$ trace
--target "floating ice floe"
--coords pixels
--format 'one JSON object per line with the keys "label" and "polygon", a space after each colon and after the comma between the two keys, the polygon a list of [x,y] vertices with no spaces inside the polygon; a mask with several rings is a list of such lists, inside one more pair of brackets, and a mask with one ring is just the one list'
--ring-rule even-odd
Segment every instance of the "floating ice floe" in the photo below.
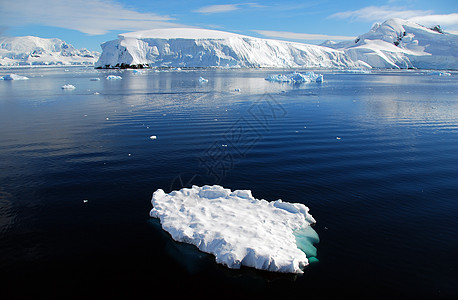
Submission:
{"label": "floating ice floe", "polygon": [[149,139],[156,140],[157,138],[157,136],[153,135],[149,137],[151,138]]}
{"label": "floating ice floe", "polygon": [[73,85],[69,84],[66,84],[61,87],[61,88],[65,90],[72,90],[77,88]]}
{"label": "floating ice floe", "polygon": [[451,76],[451,73],[438,71],[433,71],[428,73],[427,74],[427,75],[442,76]]}
{"label": "floating ice floe", "polygon": [[305,205],[298,203],[290,203],[279,200],[272,202],[257,199],[253,197],[250,190],[238,190],[232,191],[221,186],[220,185],[186,188],[166,194],[161,188],[154,192],[152,199],[153,208],[150,212],[150,217],[159,218],[163,229],[171,234],[174,240],[194,245],[204,252],[213,254],[217,262],[236,269],[245,266],[271,271],[289,273],[303,273],[302,269],[316,256],[316,248],[312,245],[319,241],[318,235],[310,225],[315,223],[314,218],[308,213],[309,209]]}
{"label": "floating ice floe", "polygon": [[100,81],[100,78],[91,78],[90,81]]}
{"label": "floating ice floe", "polygon": [[204,83],[208,82],[208,79],[202,78],[204,77],[199,77],[199,81],[200,83]]}
{"label": "floating ice floe", "polygon": [[313,72],[300,73],[298,72],[292,72],[294,73],[272,75],[268,76],[265,80],[275,82],[301,83],[318,82],[323,82],[323,75],[321,74],[316,74]]}
{"label": "floating ice floe", "polygon": [[123,78],[120,76],[114,75],[110,75],[105,78],[108,80],[119,80]]}
{"label": "floating ice floe", "polygon": [[2,77],[0,77],[0,80],[26,80],[30,79],[28,77],[14,74],[9,74],[7,75],[6,75]]}

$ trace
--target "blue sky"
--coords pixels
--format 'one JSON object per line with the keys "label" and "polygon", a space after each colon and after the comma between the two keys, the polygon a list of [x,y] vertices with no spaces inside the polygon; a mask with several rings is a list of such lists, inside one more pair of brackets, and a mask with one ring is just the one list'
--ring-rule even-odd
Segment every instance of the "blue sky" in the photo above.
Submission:
{"label": "blue sky", "polygon": [[0,0],[0,35],[17,36],[32,35],[47,38],[56,37],[64,40],[78,48],[86,48],[92,50],[101,51],[100,44],[109,40],[116,39],[119,33],[156,28],[179,27],[195,27],[228,31],[257,37],[281,39],[317,44],[329,39],[336,40],[352,39],[358,35],[367,32],[374,23],[383,21],[391,17],[396,17],[412,20],[420,24],[430,26],[439,24],[445,29],[458,34],[458,0],[410,0],[400,1],[394,0],[372,1],[303,1],[297,0],[275,1],[230,1],[148,0],[20,0]]}

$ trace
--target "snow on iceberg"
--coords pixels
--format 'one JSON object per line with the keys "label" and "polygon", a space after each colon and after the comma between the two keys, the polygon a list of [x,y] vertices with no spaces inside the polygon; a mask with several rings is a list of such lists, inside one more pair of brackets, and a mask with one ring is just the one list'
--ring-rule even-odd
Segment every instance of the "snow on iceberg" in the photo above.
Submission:
{"label": "snow on iceberg", "polygon": [[7,75],[6,75],[2,77],[0,77],[1,80],[26,80],[30,79],[28,77],[14,74],[9,74]]}
{"label": "snow on iceberg", "polygon": [[110,75],[105,78],[108,80],[119,80],[123,78],[120,76],[114,75]]}
{"label": "snow on iceberg", "polygon": [[196,245],[201,251],[215,255],[216,262],[237,269],[242,266],[246,266],[264,270],[288,273],[303,273],[302,269],[309,264],[309,259],[317,253],[312,243],[318,242],[318,234],[309,226],[315,223],[314,218],[308,213],[309,209],[305,205],[298,203],[290,203],[279,200],[272,202],[256,199],[252,195],[250,190],[238,190],[232,191],[221,186],[220,185],[186,188],[166,194],[161,188],[154,192],[152,200],[153,209],[149,212],[151,217],[159,218],[163,229],[171,234],[174,240]]}
{"label": "snow on iceberg", "polygon": [[287,75],[281,74],[271,75],[265,78],[265,80],[275,82],[301,83],[318,82],[323,82],[323,75],[321,74],[316,74],[313,72],[307,72],[304,74],[297,72],[292,72],[294,73],[285,74]]}

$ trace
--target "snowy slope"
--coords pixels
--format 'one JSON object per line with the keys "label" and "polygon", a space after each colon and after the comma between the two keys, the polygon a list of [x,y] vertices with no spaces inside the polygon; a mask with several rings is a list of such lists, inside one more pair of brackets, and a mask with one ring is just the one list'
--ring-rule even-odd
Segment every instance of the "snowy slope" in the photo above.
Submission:
{"label": "snowy slope", "polygon": [[109,41],[101,45],[103,50],[96,67],[112,67],[124,65],[147,65],[157,67],[165,66],[172,67],[302,67],[327,68],[355,67],[359,64],[354,62],[342,51],[314,45],[256,38],[227,32],[212,30],[189,28],[175,28],[171,29],[160,29],[128,33],[119,35],[117,40]]}
{"label": "snowy slope", "polygon": [[381,24],[375,24],[370,31],[360,36],[353,41],[338,43],[326,42],[323,46],[344,51],[355,61],[362,61],[372,67],[379,68],[409,68],[432,69],[458,69],[458,35],[452,34],[445,32],[442,33],[411,22],[400,19],[390,19]]}
{"label": "snowy slope", "polygon": [[42,38],[31,36],[25,36],[23,37],[0,37],[0,65],[5,66],[30,65],[91,65],[96,62],[100,54],[97,52],[92,52],[85,49],[76,49],[71,45],[57,38],[49,39]]}

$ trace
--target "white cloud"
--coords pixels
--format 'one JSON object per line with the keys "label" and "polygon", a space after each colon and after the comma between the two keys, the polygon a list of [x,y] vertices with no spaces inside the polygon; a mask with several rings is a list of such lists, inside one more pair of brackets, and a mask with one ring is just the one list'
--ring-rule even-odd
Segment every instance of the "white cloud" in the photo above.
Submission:
{"label": "white cloud", "polygon": [[202,7],[193,11],[195,12],[207,14],[215,13],[219,13],[237,10],[240,8],[239,5],[235,4],[226,4],[222,5],[213,5]]}
{"label": "white cloud", "polygon": [[284,39],[289,40],[352,40],[356,37],[350,36],[337,36],[321,34],[293,33],[295,32],[278,31],[256,30],[252,30],[257,33],[268,37]]}
{"label": "white cloud", "polygon": [[264,7],[256,3],[240,3],[238,4],[227,4],[215,5],[205,6],[195,10],[193,12],[201,13],[205,14],[220,13],[232,11],[242,9],[240,8],[244,6],[247,7]]}
{"label": "white cloud", "polygon": [[408,10],[403,7],[393,6],[371,6],[365,7],[361,9],[352,11],[339,12],[331,15],[327,18],[350,19],[354,21],[379,22],[384,21],[390,18],[395,18],[408,19],[419,16],[423,16],[428,15],[433,12],[429,10]]}
{"label": "white cloud", "polygon": [[97,35],[104,34],[111,30],[121,30],[130,31],[146,29],[170,27],[181,26],[172,22],[173,18],[152,13],[143,13],[127,8],[120,4],[110,0],[93,0],[85,2],[78,0],[49,0],[45,1],[27,0],[16,0],[12,1],[0,1],[0,26],[40,25],[57,27],[75,30],[92,35]]}
{"label": "white cloud", "polygon": [[382,22],[390,18],[399,18],[407,20],[426,26],[441,25],[442,28],[452,30],[458,30],[458,13],[442,14],[433,14],[433,11],[429,10],[409,10],[401,6],[390,6],[386,5],[384,6],[370,6],[362,8],[358,10],[351,11],[339,12],[329,16],[328,18],[343,19],[349,19],[353,21],[374,22]]}
{"label": "white cloud", "polygon": [[458,30],[458,13],[453,13],[449,14],[436,14],[420,16],[413,17],[408,20],[425,26],[430,26],[439,25],[444,28],[452,28]]}

